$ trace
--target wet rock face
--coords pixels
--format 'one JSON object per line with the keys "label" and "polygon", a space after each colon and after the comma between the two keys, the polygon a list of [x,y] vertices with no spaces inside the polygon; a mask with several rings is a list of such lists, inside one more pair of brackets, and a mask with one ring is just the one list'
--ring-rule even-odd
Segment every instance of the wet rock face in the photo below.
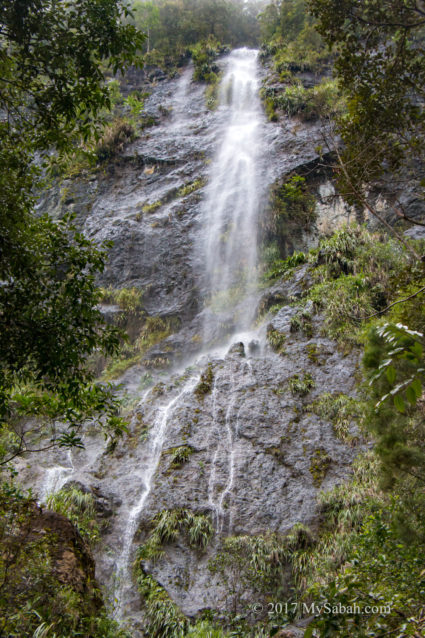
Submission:
{"label": "wet rock face", "polygon": [[[310,404],[323,394],[354,394],[354,377],[357,365],[356,353],[345,357],[333,342],[320,335],[322,318],[313,316],[309,335],[291,329],[297,309],[288,304],[303,297],[310,283],[308,265],[297,268],[290,280],[276,284],[244,301],[261,316],[278,303],[282,308],[261,327],[246,335],[235,335],[224,348],[224,335],[235,333],[235,309],[225,307],[210,335],[210,355],[202,355],[202,332],[206,316],[215,311],[204,303],[207,293],[202,252],[198,250],[203,224],[203,205],[209,162],[215,151],[222,129],[221,114],[206,110],[203,86],[192,83],[190,67],[177,79],[160,78],[146,105],[147,112],[161,122],[131,144],[114,164],[85,180],[66,182],[61,192],[45,193],[39,205],[58,215],[71,207],[85,233],[96,241],[114,240],[101,283],[115,287],[134,286],[143,290],[143,302],[148,313],[179,317],[181,329],[156,346],[147,356],[154,359],[172,353],[176,363],[186,360],[190,367],[160,378],[156,386],[142,392],[138,387],[145,369],[136,367],[122,378],[133,399],[128,408],[130,423],[129,435],[109,454],[102,440],[88,432],[85,450],[68,453],[59,450],[38,468],[22,469],[22,475],[32,481],[41,496],[74,480],[94,494],[98,512],[110,522],[96,551],[97,577],[113,600],[124,577],[129,581],[123,618],[131,618],[132,626],[143,625],[140,598],[130,576],[136,547],[145,540],[150,521],[159,511],[183,508],[210,516],[214,529],[214,537],[205,553],[190,548],[183,537],[165,547],[165,555],[156,562],[144,565],[187,615],[194,616],[207,607],[225,611],[229,606],[229,594],[221,577],[210,572],[208,561],[218,552],[225,536],[288,532],[295,523],[314,525],[318,514],[316,497],[321,489],[329,489],[348,475],[356,449],[338,439],[330,422],[316,415]],[[320,126],[288,120],[279,124],[266,123],[261,133],[269,155],[262,179],[265,185],[318,161],[315,149],[320,140]],[[315,184],[319,200],[319,218],[336,224],[333,186],[326,176]],[[61,558],[63,573],[77,574],[79,568],[68,553]],[[293,241],[294,247],[305,248],[318,236],[314,234]],[[180,463],[173,462],[175,449],[191,450]],[[110,307],[108,316],[113,317],[116,308]]]}
{"label": "wet rock face", "polygon": [[[114,242],[100,283],[117,288],[135,286],[143,291],[145,308],[150,315],[177,316],[185,322],[193,319],[201,309],[207,290],[204,276],[205,264],[197,249],[202,240],[203,204],[210,163],[219,143],[223,124],[221,111],[211,112],[205,106],[204,85],[191,82],[191,66],[183,68],[180,76],[171,80],[163,79],[154,86],[145,82],[145,75],[131,77],[133,87],[151,92],[145,103],[145,115],[154,118],[159,124],[149,128],[114,161],[93,174],[63,181],[61,185],[44,193],[39,202],[39,210],[57,217],[68,211],[73,211],[84,232],[99,244],[105,240]],[[270,122],[265,124],[261,133],[268,160],[259,181],[265,186],[318,159],[315,149],[320,140],[320,124],[299,125],[295,120],[286,120],[278,125]]]}

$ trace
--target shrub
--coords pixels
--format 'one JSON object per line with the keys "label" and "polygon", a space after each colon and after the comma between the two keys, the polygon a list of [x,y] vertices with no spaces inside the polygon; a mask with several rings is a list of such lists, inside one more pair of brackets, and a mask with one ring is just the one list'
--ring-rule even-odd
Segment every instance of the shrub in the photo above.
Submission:
{"label": "shrub", "polygon": [[106,127],[101,138],[97,144],[95,150],[95,152],[98,162],[100,162],[114,158],[123,151],[124,147],[135,138],[135,131],[133,126],[127,121],[123,119],[116,119],[115,121],[108,125]]}
{"label": "shrub", "polygon": [[302,378],[298,375],[295,375],[290,378],[288,384],[289,384],[289,388],[292,394],[297,394],[302,397],[306,396],[315,386],[314,379],[310,373],[306,373]]}
{"label": "shrub", "polygon": [[57,492],[48,496],[46,503],[50,509],[67,517],[77,528],[80,533],[84,538],[92,543],[98,542],[100,535],[100,528],[96,518],[96,513],[94,497],[91,493],[84,493],[76,487],[65,487]]}

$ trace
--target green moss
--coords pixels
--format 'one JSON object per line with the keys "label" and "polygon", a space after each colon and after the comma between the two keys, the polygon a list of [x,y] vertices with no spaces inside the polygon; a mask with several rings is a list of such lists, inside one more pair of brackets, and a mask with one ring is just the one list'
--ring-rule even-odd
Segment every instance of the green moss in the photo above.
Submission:
{"label": "green moss", "polygon": [[143,213],[149,214],[154,212],[159,208],[162,206],[162,202],[163,201],[159,200],[152,203],[143,205],[142,210]]}
{"label": "green moss", "polygon": [[322,448],[315,449],[315,451],[311,459],[310,468],[310,472],[313,478],[313,482],[316,487],[320,487],[327,473],[332,461],[326,451]]}

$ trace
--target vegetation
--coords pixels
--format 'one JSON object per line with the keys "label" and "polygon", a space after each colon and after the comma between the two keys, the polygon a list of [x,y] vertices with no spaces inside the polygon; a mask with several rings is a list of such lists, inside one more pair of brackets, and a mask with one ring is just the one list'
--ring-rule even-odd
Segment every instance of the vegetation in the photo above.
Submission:
{"label": "vegetation", "polygon": [[[135,338],[129,341],[125,340],[116,356],[109,360],[103,374],[104,379],[113,379],[119,377],[130,367],[139,363],[143,362],[146,367],[166,367],[169,362],[167,357],[143,360],[144,355],[155,345],[168,337],[171,333],[175,324],[172,319],[165,319],[154,316],[148,317],[143,313],[139,311],[133,316],[135,319]],[[128,314],[124,316],[124,324],[128,319]]]}
{"label": "vegetation", "polygon": [[122,25],[123,10],[115,0],[100,0],[97,12],[92,12],[92,1],[80,0],[77,8],[67,10],[65,1],[53,3],[49,0],[38,2],[9,2],[0,15],[4,49],[0,61],[2,81],[0,107],[2,111],[0,157],[0,188],[2,195],[0,226],[0,360],[0,427],[11,432],[12,446],[3,451],[2,464],[22,452],[41,448],[34,429],[29,425],[31,416],[37,419],[36,434],[51,431],[42,447],[80,445],[79,429],[88,417],[115,434],[124,426],[116,414],[117,408],[110,386],[96,384],[87,359],[92,353],[100,351],[107,355],[117,352],[119,341],[118,330],[105,326],[98,307],[99,296],[94,279],[103,270],[107,246],[97,248],[81,234],[68,216],[56,223],[44,216],[34,214],[34,192],[44,184],[42,177],[57,160],[73,152],[75,144],[86,141],[100,125],[99,115],[111,105],[110,91],[104,79],[100,64],[108,66],[116,72],[134,61],[143,37],[131,26]]}
{"label": "vegetation", "polygon": [[285,351],[286,336],[282,333],[275,329],[270,325],[267,330],[267,339],[272,349],[277,353],[284,355]]}
{"label": "vegetation", "polygon": [[51,636],[75,638],[82,635],[98,638],[128,638],[127,634],[108,618],[95,585],[81,570],[77,579],[68,578],[66,570],[58,563],[62,548],[83,561],[84,546],[67,545],[63,527],[52,529],[52,521],[44,523],[39,510],[30,494],[24,493],[10,479],[2,481],[0,488],[0,602],[1,609],[0,628],[2,635],[19,638],[32,638],[36,636]]}
{"label": "vegetation", "polygon": [[[423,589],[424,505],[423,387],[424,315],[420,296],[414,294],[423,284],[423,268],[401,244],[381,234],[368,231],[364,227],[350,226],[338,231],[305,257],[313,283],[294,318],[294,329],[301,329],[301,319],[306,299],[315,303],[310,313],[321,311],[324,316],[324,334],[339,340],[344,347],[364,346],[363,365],[367,383],[360,386],[358,400],[342,394],[323,394],[306,408],[331,421],[336,435],[354,446],[360,438],[374,438],[375,448],[355,462],[353,480],[321,496],[322,520],[317,534],[307,548],[294,552],[290,558],[296,600],[310,604],[329,604],[332,610],[319,612],[305,635],[312,636],[380,635],[401,632],[420,635],[423,630],[423,605],[420,593]],[[318,448],[311,457],[310,470],[315,485],[319,487],[326,476],[331,460],[324,448]],[[305,396],[310,389],[312,377],[295,375],[290,381],[292,391]],[[355,602],[361,610],[368,606],[374,610],[365,614],[350,611],[340,614],[331,611],[339,605],[353,610]],[[287,265],[283,261],[282,275],[287,275]],[[358,434],[351,428],[354,420],[359,430]],[[418,242],[415,250],[422,250]]]}
{"label": "vegetation", "polygon": [[136,569],[137,582],[139,591],[143,598],[147,620],[147,628],[149,635],[155,638],[184,638],[189,625],[188,620],[169,596],[164,588],[156,582],[152,576],[144,572],[143,568],[140,564]]}
{"label": "vegetation", "polygon": [[206,368],[201,375],[200,381],[199,382],[194,390],[194,393],[200,400],[204,398],[206,394],[210,393],[212,389],[214,378],[214,373],[212,363],[209,363]]}
{"label": "vegetation", "polygon": [[292,80],[288,87],[281,90],[272,87],[264,87],[260,93],[264,102],[269,119],[273,121],[277,120],[277,111],[281,111],[286,115],[290,117],[297,116],[302,122],[311,122],[318,119],[333,118],[344,111],[345,107],[345,103],[337,84],[335,80],[326,79],[311,88],[305,88],[300,81]]}
{"label": "vegetation", "polygon": [[164,510],[160,512],[154,517],[150,523],[151,530],[147,540],[138,550],[138,560],[156,560],[164,554],[163,546],[176,541],[180,534],[184,535],[190,547],[202,550],[206,548],[213,534],[213,527],[210,520],[207,516],[200,514],[194,514],[191,510],[185,509],[177,509],[173,510]]}
{"label": "vegetation", "polygon": [[81,491],[78,487],[72,486],[66,486],[57,492],[48,496],[46,502],[47,507],[56,512],[65,516],[75,525],[82,536],[91,543],[98,542],[100,535],[100,528],[96,514],[95,501],[92,493],[86,493]]}
{"label": "vegetation", "polygon": [[316,73],[322,72],[329,68],[332,59],[326,45],[315,28],[315,20],[308,12],[306,0],[283,0],[277,4],[272,3],[265,7],[259,17],[261,36],[263,44],[262,49],[263,58],[272,56],[274,68],[284,82],[292,72],[309,71]]}
{"label": "vegetation", "polygon": [[189,627],[189,622],[169,596],[163,587],[158,584],[153,577],[146,572],[143,565],[144,561],[157,561],[164,553],[164,545],[175,542],[179,536],[183,535],[190,547],[201,551],[205,549],[213,534],[213,528],[210,520],[207,516],[200,514],[195,514],[189,509],[177,509],[175,510],[164,510],[158,513],[149,524],[150,530],[149,536],[143,545],[139,547],[135,564],[135,573],[147,616],[149,635],[159,637],[184,638]]}
{"label": "vegetation", "polygon": [[136,288],[127,288],[115,289],[111,287],[106,288],[100,288],[101,296],[101,303],[108,304],[115,304],[119,306],[122,311],[129,315],[134,315],[141,311],[143,307],[142,302],[143,292]]}
{"label": "vegetation", "polygon": [[310,373],[305,373],[302,378],[301,376],[296,374],[289,379],[289,389],[293,395],[298,395],[302,397],[306,396],[315,386],[314,379]]}
{"label": "vegetation", "polygon": [[341,393],[337,394],[324,393],[318,399],[308,406],[315,414],[332,422],[335,434],[340,439],[345,442],[353,444],[357,442],[357,437],[351,433],[350,428],[352,423],[358,421],[362,418],[364,410],[364,406],[360,400]]}
{"label": "vegetation", "polygon": [[195,45],[201,42],[206,42],[209,38],[234,46],[255,46],[258,42],[259,27],[256,19],[257,11],[257,6],[255,2],[250,2],[243,6],[238,3],[227,0],[159,0],[145,3],[139,0],[133,3],[133,15],[132,22],[147,35],[145,46],[146,54],[145,58],[147,62],[167,62],[174,66]]}
{"label": "vegetation", "polygon": [[335,70],[341,85],[348,95],[348,113],[338,121],[338,131],[345,143],[341,158],[346,170],[340,172],[342,186],[346,195],[351,201],[364,202],[367,198],[366,190],[369,184],[386,173],[393,186],[408,167],[412,168],[411,159],[423,161],[425,115],[421,106],[425,93],[424,32],[424,11],[420,3],[397,0],[373,0],[364,4],[349,0],[342,5],[338,0],[310,0],[310,7],[317,20],[316,27],[327,43],[338,52],[335,62]]}
{"label": "vegetation", "polygon": [[169,455],[171,459],[168,470],[178,469],[182,467],[189,459],[194,450],[193,448],[187,445],[183,445],[178,447],[172,448],[162,453],[166,455]]}
{"label": "vegetation", "polygon": [[387,240],[379,234],[369,232],[364,228],[356,225],[338,230],[331,238],[320,241],[318,251],[313,251],[310,258],[317,261],[313,272],[314,284],[309,291],[308,296],[318,310],[323,310],[325,319],[324,330],[330,337],[338,339],[347,346],[362,343],[362,331],[361,322],[385,308],[394,299],[394,293],[404,280],[422,279],[421,269],[411,269],[411,261],[409,256],[395,240]]}
{"label": "vegetation", "polygon": [[[278,181],[274,184],[271,190],[268,207],[265,214],[261,220],[261,229],[263,240],[266,244],[273,241],[279,252],[279,258],[287,257],[288,251],[287,247],[288,237],[293,237],[310,228],[316,218],[316,200],[309,190],[305,178],[299,175],[293,175],[282,182]],[[296,266],[297,257],[293,256],[291,263]],[[302,257],[299,253],[297,263],[301,263]]]}

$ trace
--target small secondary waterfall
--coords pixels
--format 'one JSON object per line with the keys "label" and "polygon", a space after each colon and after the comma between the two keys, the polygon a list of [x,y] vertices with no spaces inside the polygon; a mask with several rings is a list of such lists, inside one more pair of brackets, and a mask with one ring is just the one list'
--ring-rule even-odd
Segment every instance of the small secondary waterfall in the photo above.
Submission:
{"label": "small secondary waterfall", "polygon": [[[261,125],[264,120],[258,93],[259,87],[257,63],[257,51],[248,49],[237,49],[230,54],[220,88],[220,101],[219,114],[223,120],[222,141],[212,163],[204,208],[205,240],[204,247],[207,279],[213,298],[219,297],[224,306],[244,299],[256,280],[258,214],[260,209],[262,168]],[[238,328],[247,329],[252,319],[252,313],[244,312],[238,323]],[[210,326],[210,318],[205,327],[207,333]]]}
{"label": "small secondary waterfall", "polygon": [[185,395],[192,392],[199,380],[199,376],[192,376],[187,381],[179,393],[165,405],[158,408],[150,434],[148,442],[147,462],[141,466],[141,472],[132,474],[132,482],[136,479],[141,488],[137,501],[129,512],[122,538],[122,550],[116,562],[116,575],[118,579],[118,587],[115,593],[115,598],[117,602],[116,613],[117,619],[122,620],[125,615],[127,602],[134,594],[134,588],[131,575],[131,553],[135,536],[143,509],[151,490],[153,478],[159,463],[166,434],[168,421],[176,407]]}

